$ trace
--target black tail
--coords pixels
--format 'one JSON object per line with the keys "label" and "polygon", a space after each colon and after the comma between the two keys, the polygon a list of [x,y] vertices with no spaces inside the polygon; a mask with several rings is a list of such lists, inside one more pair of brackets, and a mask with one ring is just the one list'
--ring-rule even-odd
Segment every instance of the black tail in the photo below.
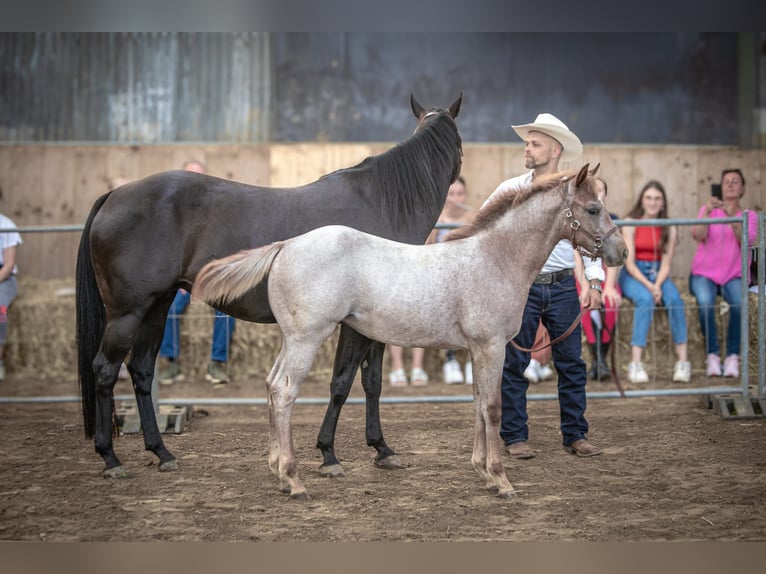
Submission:
{"label": "black tail", "polygon": [[106,323],[103,301],[99,292],[91,260],[90,241],[90,231],[94,218],[109,195],[109,192],[96,200],[83,229],[77,257],[76,272],[76,339],[78,355],[78,368],[85,436],[89,438],[94,437],[96,410],[95,399],[96,395],[95,380],[92,364],[100,346]]}

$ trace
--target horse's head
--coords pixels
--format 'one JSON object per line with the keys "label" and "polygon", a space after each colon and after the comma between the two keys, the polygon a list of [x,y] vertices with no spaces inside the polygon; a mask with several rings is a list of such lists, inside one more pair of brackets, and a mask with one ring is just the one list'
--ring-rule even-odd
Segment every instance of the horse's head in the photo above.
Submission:
{"label": "horse's head", "polygon": [[[435,130],[433,131],[439,132],[439,128],[435,128],[440,125],[440,129],[452,133],[452,137],[457,144],[459,154],[453,157],[454,161],[450,183],[453,183],[457,178],[460,172],[462,165],[462,141],[458,132],[457,127],[454,121],[458,115],[462,101],[462,91],[458,98],[447,109],[441,108],[434,108],[426,109],[415,99],[414,94],[411,94],[411,107],[414,114],[418,121],[413,134],[420,132],[427,126],[441,118],[449,118],[452,127],[446,128],[444,124],[434,124]],[[442,141],[450,141],[449,137],[448,139]]]}
{"label": "horse's head", "polygon": [[615,225],[598,193],[599,187],[595,176],[600,164],[590,171],[587,163],[576,175],[568,178],[565,183],[565,187],[568,206],[566,213],[568,225],[571,231],[570,239],[574,247],[584,256],[601,257],[608,266],[620,266],[628,256],[627,247],[619,231],[619,226]]}

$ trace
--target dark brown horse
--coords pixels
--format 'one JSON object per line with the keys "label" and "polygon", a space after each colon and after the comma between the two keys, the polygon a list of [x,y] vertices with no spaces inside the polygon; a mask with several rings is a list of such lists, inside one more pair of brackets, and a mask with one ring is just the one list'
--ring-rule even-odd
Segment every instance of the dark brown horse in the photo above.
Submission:
{"label": "dark brown horse", "polygon": [[[455,122],[463,95],[447,109],[425,109],[411,96],[411,107],[419,122],[412,137],[380,155],[367,158],[358,165],[323,176],[315,182],[296,188],[262,188],[186,171],[166,171],[123,186],[97,198],[84,227],[77,260],[77,331],[78,363],[85,434],[95,438],[95,450],[105,461],[104,477],[122,477],[127,475],[113,449],[113,391],[121,363],[130,352],[129,366],[144,435],[145,448],[158,455],[160,471],[176,469],[176,460],[162,442],[151,399],[151,387],[168,309],[178,288],[190,289],[198,272],[206,262],[243,250],[290,238],[321,226],[340,224],[405,243],[422,244],[438,219],[450,185],[460,172],[462,155],[461,140]],[[385,443],[380,425],[379,410],[384,346],[343,325],[335,359],[330,402],[316,443],[324,455],[322,470],[327,475],[343,474],[333,449],[336,424],[360,363],[367,410],[367,444],[377,449],[376,465],[392,467],[401,465],[395,454]],[[218,309],[237,318],[254,322],[274,323],[264,287]]]}

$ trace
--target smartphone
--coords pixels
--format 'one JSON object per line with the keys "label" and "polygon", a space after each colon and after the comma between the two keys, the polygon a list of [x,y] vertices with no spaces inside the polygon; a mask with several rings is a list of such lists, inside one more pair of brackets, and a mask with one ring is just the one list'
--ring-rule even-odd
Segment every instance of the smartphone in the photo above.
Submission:
{"label": "smartphone", "polygon": [[721,184],[718,184],[714,183],[712,184],[711,185],[711,194],[712,196],[717,198],[722,201],[722,191]]}

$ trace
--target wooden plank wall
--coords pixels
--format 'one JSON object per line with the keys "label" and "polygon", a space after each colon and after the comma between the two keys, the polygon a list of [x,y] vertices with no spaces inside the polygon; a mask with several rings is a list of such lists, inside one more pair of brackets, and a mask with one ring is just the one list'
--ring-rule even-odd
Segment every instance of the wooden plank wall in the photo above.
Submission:
{"label": "wooden plank wall", "polygon": [[[94,199],[109,189],[111,178],[136,179],[162,170],[178,168],[187,159],[194,158],[205,162],[211,174],[258,185],[290,186],[309,182],[328,172],[355,164],[368,156],[380,153],[391,147],[393,143],[299,143],[266,145],[175,144],[130,146],[126,145],[26,144],[0,146],[0,212],[9,216],[20,226],[83,224]],[[723,167],[741,167],[747,179],[746,207],[766,208],[766,150],[745,150],[736,148],[681,146],[594,145],[585,147],[584,161],[601,164],[600,173],[609,183],[609,209],[622,217],[628,212],[644,182],[656,178],[665,185],[669,198],[669,210],[672,217],[694,217],[709,193],[710,183],[718,180]],[[470,205],[478,207],[502,180],[524,172],[522,144],[480,144],[464,143],[463,174],[468,183]],[[28,277],[47,279],[73,277],[79,233],[74,233],[26,234],[18,256],[21,272]],[[673,267],[673,276],[685,285],[695,247],[687,227],[681,229],[681,242]]]}

